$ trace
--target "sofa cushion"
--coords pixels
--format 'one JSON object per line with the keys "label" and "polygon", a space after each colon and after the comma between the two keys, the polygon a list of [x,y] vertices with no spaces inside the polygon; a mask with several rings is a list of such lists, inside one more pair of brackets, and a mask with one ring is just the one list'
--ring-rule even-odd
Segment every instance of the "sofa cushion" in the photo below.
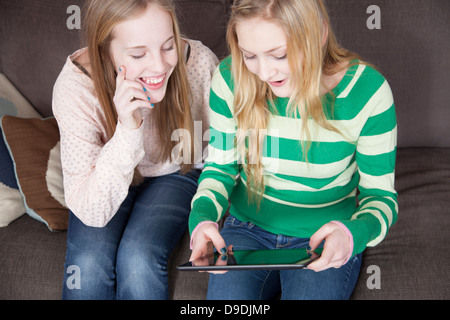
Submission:
{"label": "sofa cushion", "polygon": [[64,270],[64,263],[67,232],[49,232],[45,225],[31,218],[27,215],[23,215],[8,227],[0,229],[0,300],[60,300],[61,298]]}
{"label": "sofa cushion", "polygon": [[[450,148],[403,148],[398,150],[396,170],[396,188],[399,194],[399,212],[398,221],[393,225],[384,241],[374,248],[368,248],[363,254],[363,263],[359,279],[353,295],[353,299],[390,299],[394,300],[429,299],[443,299],[448,300],[450,296],[450,275],[448,271],[450,267],[448,232],[450,228]],[[379,286],[375,286],[377,276],[379,281]]]}
{"label": "sofa cushion", "polygon": [[19,187],[24,198],[26,211],[33,218],[46,224],[51,231],[67,230],[68,216],[68,210],[65,204],[64,199],[62,172],[60,157],[59,138],[59,131],[55,118],[43,119],[26,119],[9,116],[3,116],[1,123],[6,142],[15,165],[15,171]]}

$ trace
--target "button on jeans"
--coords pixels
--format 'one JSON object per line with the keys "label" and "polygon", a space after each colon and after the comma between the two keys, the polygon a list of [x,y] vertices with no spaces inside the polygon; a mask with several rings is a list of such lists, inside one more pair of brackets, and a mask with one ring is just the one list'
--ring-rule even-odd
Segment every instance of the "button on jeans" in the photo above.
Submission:
{"label": "button on jeans", "polygon": [[200,171],[195,170],[184,176],[178,173],[154,178],[146,178],[140,186],[130,188],[129,194],[117,213],[105,228],[93,228],[85,225],[70,211],[63,291],[63,299],[104,300],[117,299],[150,300],[169,299],[168,286],[167,264],[172,251],[187,230],[191,201],[197,189]]}
{"label": "button on jeans", "polygon": [[[212,300],[267,300],[279,297],[284,300],[345,300],[350,298],[356,283],[361,267],[361,253],[350,259],[345,265],[338,269],[333,268],[320,272],[316,272],[307,269],[293,270],[257,270],[231,271],[222,275],[210,275],[207,299]],[[226,219],[221,233],[227,245],[234,245],[235,250],[289,249],[300,248],[307,248],[310,239],[289,237],[270,233],[251,223],[244,223],[231,216]]]}

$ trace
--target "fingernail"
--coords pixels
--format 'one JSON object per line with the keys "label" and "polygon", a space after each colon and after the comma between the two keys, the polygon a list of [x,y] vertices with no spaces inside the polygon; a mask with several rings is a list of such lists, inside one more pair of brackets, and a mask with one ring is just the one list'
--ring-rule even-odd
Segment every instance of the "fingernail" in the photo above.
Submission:
{"label": "fingernail", "polygon": [[143,91],[146,92],[148,90],[144,87],[143,86]]}
{"label": "fingernail", "polygon": [[222,261],[226,261],[227,259],[227,255],[223,255],[221,258]]}
{"label": "fingernail", "polygon": [[122,68],[119,68],[120,73],[122,70]]}
{"label": "fingernail", "polygon": [[150,101],[151,101],[150,97],[147,97],[149,102]]}
{"label": "fingernail", "polygon": [[220,251],[222,254],[226,254],[227,253],[227,249],[225,247],[220,250]]}
{"label": "fingernail", "polygon": [[308,244],[307,249],[307,251],[311,251],[312,249]]}

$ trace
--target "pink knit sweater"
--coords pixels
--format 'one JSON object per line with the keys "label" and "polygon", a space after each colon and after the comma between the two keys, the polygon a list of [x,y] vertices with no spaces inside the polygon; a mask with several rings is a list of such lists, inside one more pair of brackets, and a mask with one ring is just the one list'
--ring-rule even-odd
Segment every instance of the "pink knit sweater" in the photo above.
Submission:
{"label": "pink knit sweater", "polygon": [[[68,58],[55,84],[53,96],[53,112],[58,122],[61,135],[61,154],[66,202],[72,212],[86,225],[94,227],[104,227],[113,217],[126,197],[136,169],[145,177],[159,176],[173,173],[179,170],[179,166],[169,162],[157,164],[158,146],[155,129],[151,124],[151,110],[142,109],[144,120],[139,129],[130,130],[119,123],[112,139],[107,142],[105,128],[105,118],[96,95],[92,80],[77,67],[73,62],[88,49],[84,48],[76,52]],[[191,112],[198,129],[200,124],[204,149],[207,145],[209,138],[203,135],[209,128],[208,116],[210,85],[212,75],[218,63],[218,59],[211,50],[198,41],[188,40],[191,50],[187,65],[187,69],[193,100]],[[202,163],[201,153],[195,163]]]}

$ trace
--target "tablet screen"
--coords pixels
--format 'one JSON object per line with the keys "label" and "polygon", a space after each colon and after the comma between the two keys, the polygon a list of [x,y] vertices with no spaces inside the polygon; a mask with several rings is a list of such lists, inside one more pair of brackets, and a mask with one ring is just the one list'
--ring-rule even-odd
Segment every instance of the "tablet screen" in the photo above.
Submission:
{"label": "tablet screen", "polygon": [[187,263],[178,267],[179,270],[204,271],[235,270],[260,269],[301,269],[305,267],[320,256],[321,249],[314,252],[310,252],[305,249],[279,249],[275,250],[237,250],[232,253],[224,255],[215,253]]}

